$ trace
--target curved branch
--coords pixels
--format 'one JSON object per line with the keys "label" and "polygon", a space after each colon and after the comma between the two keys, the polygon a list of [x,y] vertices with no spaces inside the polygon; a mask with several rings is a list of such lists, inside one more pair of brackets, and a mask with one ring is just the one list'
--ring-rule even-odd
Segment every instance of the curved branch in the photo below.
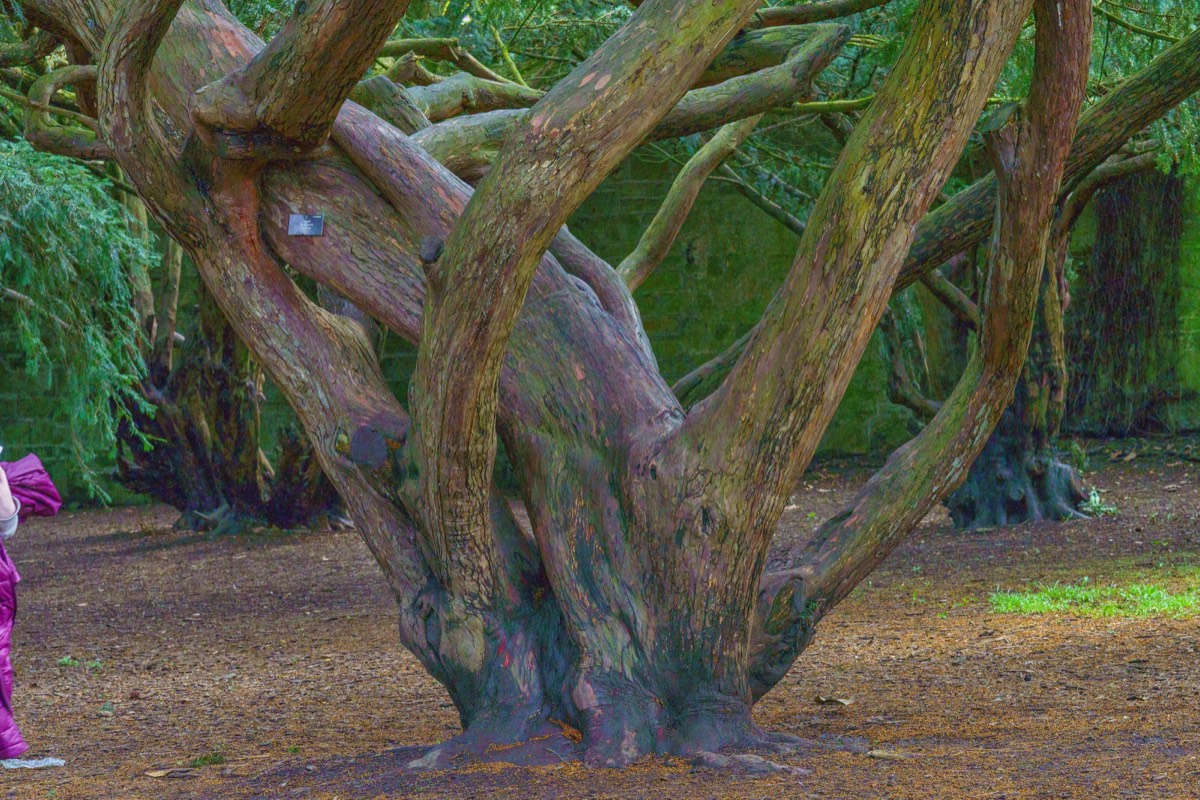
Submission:
{"label": "curved branch", "polygon": [[1117,14],[1103,8],[1103,0],[1092,7],[1094,11],[1117,25],[1131,32],[1150,38],[1173,43],[1180,41],[1179,37],[1135,24],[1126,20]]}
{"label": "curved branch", "polygon": [[676,382],[672,387],[672,391],[685,409],[690,409],[715,391],[737,361],[753,333],[752,329],[744,334],[724,351],[695,369]]}
{"label": "curved branch", "polygon": [[1072,227],[1097,191],[1116,181],[1134,174],[1154,169],[1158,160],[1158,152],[1147,152],[1124,158],[1111,158],[1090,172],[1061,202],[1061,224],[1068,229]]}
{"label": "curved branch", "polygon": [[915,526],[930,509],[962,481],[1009,402],[1025,360],[1057,195],[1086,83],[1091,41],[1091,11],[1089,0],[1038,0],[1035,10],[1037,22],[1034,77],[1025,116],[992,137],[992,151],[1000,173],[997,230],[989,255],[990,267],[981,340],[955,390],[921,433],[891,456],[844,511],[827,521],[803,547],[792,568],[765,576],[760,590],[758,628],[753,645],[755,696],[776,683],[808,640],[817,621],[852,590]]}
{"label": "curved branch", "polygon": [[95,121],[84,117],[86,127],[67,126],[54,124],[50,119],[51,100],[58,90],[67,85],[95,84],[97,71],[95,66],[68,65],[41,76],[29,90],[30,105],[25,122],[24,136],[36,149],[85,160],[110,159],[112,154],[108,146],[97,134]]}
{"label": "curved branch", "polygon": [[158,155],[166,162],[166,156],[157,145],[157,138],[149,128],[150,113],[147,105],[148,77],[157,50],[184,0],[131,0],[118,8],[103,43],[97,65],[97,100],[100,124],[113,151],[135,158]]}
{"label": "curved branch", "polygon": [[617,272],[627,285],[630,292],[634,292],[657,267],[668,253],[708,176],[748,138],[761,119],[760,114],[724,127],[691,157],[676,177],[658,211],[640,239],[634,251],[618,265]]}
{"label": "curved branch", "polygon": [[[751,116],[764,113],[803,97],[809,90],[811,82],[834,58],[849,36],[849,29],[838,24],[806,27],[803,43],[794,48],[784,63],[689,92],[666,114],[649,134],[650,139],[674,138],[708,130]],[[506,137],[528,118],[529,112],[505,110],[447,120],[419,134],[416,141],[437,160],[466,180],[484,174]]]}
{"label": "curved branch", "polygon": [[483,180],[448,239],[439,261],[427,265],[428,294],[422,321],[422,336],[412,386],[415,442],[428,469],[421,475],[434,562],[451,587],[467,588],[487,599],[493,590],[475,578],[486,572],[486,552],[478,540],[487,534],[487,507],[496,446],[495,425],[496,391],[504,352],[537,265],[566,219],[696,80],[704,65],[726,44],[754,7],[755,0],[716,4],[681,4],[666,0],[650,0],[591,56],[549,92],[532,111],[525,130],[510,136],[493,169]]}
{"label": "curved branch", "polygon": [[325,143],[340,108],[408,6],[408,0],[314,0],[311,6],[301,2],[278,34],[245,66],[194,93],[190,112],[199,137],[220,157],[243,159],[285,159],[302,157]]}
{"label": "curved branch", "polygon": [[927,422],[935,416],[941,404],[923,395],[910,375],[904,359],[903,343],[893,313],[889,307],[883,314],[878,325],[885,364],[889,370],[887,393],[888,399],[893,403],[910,409],[920,420]]}

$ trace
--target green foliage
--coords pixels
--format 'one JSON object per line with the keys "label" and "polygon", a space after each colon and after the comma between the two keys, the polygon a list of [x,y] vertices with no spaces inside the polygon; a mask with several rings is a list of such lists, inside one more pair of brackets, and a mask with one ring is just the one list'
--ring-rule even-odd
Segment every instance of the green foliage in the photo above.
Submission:
{"label": "green foliage", "polygon": [[454,37],[475,56],[506,77],[514,77],[504,63],[496,35],[504,42],[526,81],[533,87],[548,88],[599,47],[631,14],[634,9],[620,0],[434,0],[414,0],[398,31],[398,37]]}
{"label": "green foliage", "polygon": [[131,227],[131,219],[111,195],[109,184],[73,160],[36,152],[25,143],[0,142],[0,324],[15,332],[25,360],[25,376],[31,391],[39,390],[54,398],[57,408],[46,408],[46,415],[69,420],[73,455],[79,479],[97,496],[105,497],[98,484],[97,463],[111,458],[118,424],[128,415],[126,403],[141,403],[133,388],[143,372],[127,280],[128,268],[137,261],[148,266],[155,255]]}
{"label": "green foliage", "polygon": [[1200,587],[1194,586],[1175,592],[1155,584],[1136,584],[1096,587],[1085,578],[1076,585],[1040,585],[1032,591],[1016,592],[993,592],[989,599],[992,610],[998,613],[1032,614],[1063,613],[1085,616],[1112,617],[1161,617],[1182,618],[1200,614]]}
{"label": "green foliage", "polygon": [[1101,516],[1114,515],[1120,512],[1116,506],[1105,504],[1096,488],[1091,488],[1088,498],[1081,507],[1081,511],[1091,516]]}
{"label": "green foliage", "polygon": [[265,40],[273,36],[291,14],[296,4],[293,0],[228,0],[227,7],[240,21]]}

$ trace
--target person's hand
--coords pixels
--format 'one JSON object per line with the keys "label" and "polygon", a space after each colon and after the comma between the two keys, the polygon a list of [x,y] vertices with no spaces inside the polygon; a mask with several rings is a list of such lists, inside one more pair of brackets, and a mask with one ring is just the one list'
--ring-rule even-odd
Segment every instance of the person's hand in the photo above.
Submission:
{"label": "person's hand", "polygon": [[0,519],[6,519],[16,514],[17,508],[11,493],[6,474],[3,469],[0,469]]}

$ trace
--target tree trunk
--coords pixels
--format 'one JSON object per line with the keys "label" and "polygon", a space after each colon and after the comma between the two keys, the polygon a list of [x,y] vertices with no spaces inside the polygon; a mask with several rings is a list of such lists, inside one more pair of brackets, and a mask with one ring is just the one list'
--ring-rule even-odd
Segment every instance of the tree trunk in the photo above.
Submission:
{"label": "tree trunk", "polygon": [[[1153,172],[1154,153],[1109,161],[1094,171],[1061,201],[1050,237],[1034,335],[1015,397],[962,487],[946,501],[956,527],[967,528],[1078,518],[1086,493],[1077,468],[1060,460],[1057,440],[1068,406],[1068,364],[1064,316],[1070,300],[1067,265],[1071,232],[1091,197],[1105,185],[1114,184],[1109,193],[1100,195],[1096,241],[1090,268],[1082,281],[1080,320],[1072,320],[1073,361],[1086,389],[1073,388],[1073,397],[1101,397],[1105,415],[1120,414],[1131,405],[1131,395],[1145,394],[1149,385],[1169,384],[1174,370],[1174,301],[1178,292],[1177,253],[1181,224],[1181,181]],[[1166,373],[1166,380],[1153,375],[1156,368]],[[1102,318],[1116,303],[1121,310]],[[1086,419],[1083,409],[1074,408],[1072,413]],[[1105,391],[1095,384],[1110,381]],[[1130,326],[1137,332],[1125,338]]]}
{"label": "tree trunk", "polygon": [[1124,436],[1173,430],[1168,404],[1180,395],[1176,376],[1180,283],[1180,242],[1184,221],[1184,179],[1179,176],[1146,171],[1111,184],[1096,195],[1096,235],[1090,259],[1080,266],[1081,278],[1076,289],[1069,321],[1069,360],[1074,378],[1068,398],[1069,428],[1100,436]]}
{"label": "tree trunk", "polygon": [[[1078,507],[1087,497],[1077,468],[1060,460],[1057,444],[1059,428],[1063,414],[1067,378],[1063,337],[1062,310],[1056,269],[1043,274],[1036,321],[1028,355],[1012,401],[964,482],[946,501],[956,528],[979,528],[1048,520],[1061,520],[1084,517]],[[1066,238],[1050,253],[1052,259],[1056,250],[1065,255]]]}
{"label": "tree trunk", "polygon": [[[811,216],[786,283],[717,394],[685,413],[658,371],[623,281],[561,228],[574,209],[644,138],[685,121],[715,125],[714,104],[738,105],[748,117],[805,89],[848,37],[841,25],[816,29],[785,65],[712,86],[688,92],[759,4],[649,0],[597,51],[523,115],[475,191],[419,145],[437,140],[441,123],[411,137],[343,97],[375,56],[353,33],[355,14],[372,10],[364,32],[378,35],[382,13],[374,0],[346,0],[329,18],[297,19],[266,49],[217,4],[171,0],[99,0],[85,4],[28,0],[36,23],[77,41],[97,60],[98,127],[153,213],[186,248],[229,323],[293,405],[319,459],[397,595],[402,642],[447,689],[460,714],[464,735],[432,750],[417,766],[453,764],[455,756],[557,763],[564,754],[620,766],[649,753],[692,754],[771,741],[752,721],[751,708],[810,640],[813,626],[961,479],[1012,392],[1028,337],[1049,222],[1083,96],[1090,49],[1090,2],[1038,0],[1035,78],[1025,113],[995,136],[999,198],[982,347],[929,428],[890,462],[850,511],[830,522],[796,565],[764,576],[772,533],[888,302],[916,229],[964,148],[1033,3],[1026,0],[925,0],[897,64],[850,138]],[[410,418],[381,377],[363,314],[419,346]],[[498,435],[512,463],[530,525],[522,529],[491,483]],[[353,307],[325,309],[301,292],[283,265],[328,287]],[[288,236],[292,213],[323,213],[324,236]],[[256,102],[280,85],[304,104]],[[293,58],[304,62],[293,83],[281,75]],[[333,81],[314,79],[325,60],[335,65]]]}
{"label": "tree trunk", "polygon": [[[129,403],[130,418],[119,430],[118,480],[127,488],[165,503],[182,512],[176,527],[220,533],[235,532],[249,526],[269,525],[283,528],[312,527],[325,524],[336,511],[337,494],[321,472],[303,434],[283,430],[275,469],[262,452],[260,412],[264,376],[206,291],[201,286],[197,319],[173,359],[152,358],[141,396],[153,412]],[[167,313],[161,322],[173,330],[173,317]],[[160,355],[165,345],[160,340],[156,349]]]}

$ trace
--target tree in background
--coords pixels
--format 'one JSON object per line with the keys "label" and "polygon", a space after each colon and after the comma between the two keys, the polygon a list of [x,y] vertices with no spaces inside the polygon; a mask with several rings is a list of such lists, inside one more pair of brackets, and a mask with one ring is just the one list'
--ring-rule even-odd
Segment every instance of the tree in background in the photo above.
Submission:
{"label": "tree in background", "polygon": [[[391,37],[408,4],[361,0],[299,4],[267,45],[216,2],[27,0],[29,22],[67,44],[79,83],[96,84],[94,132],[168,234],[186,249],[223,314],[287,397],[399,600],[401,640],[450,692],[465,733],[433,749],[417,766],[444,766],[457,756],[557,763],[567,752],[597,764],[624,765],[648,752],[699,754],[730,746],[795,746],[754,726],[751,710],[810,642],[815,626],[964,476],[1010,400],[1022,368],[1060,184],[1072,185],[1200,85],[1200,34],[1192,34],[1096,102],[1080,120],[1091,42],[1090,2],[1036,2],[1035,55],[1027,96],[983,134],[994,171],[926,214],[953,172],[1035,3],[1024,0],[926,0],[915,12],[884,80],[851,129],[807,216],[792,270],[765,314],[724,367],[712,393],[686,410],[658,372],[630,292],[674,236],[705,170],[773,110],[821,100],[818,77],[849,44],[852,29],[832,19],[872,4],[843,0],[775,10],[744,0],[719,4],[647,0],[545,92],[529,83],[500,25],[502,74],[457,44]],[[895,453],[852,502],[792,553],[769,553],[773,531],[894,291],[992,233],[979,339],[957,386],[923,432]],[[574,209],[641,142],[717,131],[673,189],[636,252],[613,268],[562,227]],[[419,355],[406,410],[382,381],[369,330],[374,321],[416,345]],[[492,483],[498,437],[510,457],[529,528]],[[323,214],[323,236],[289,236],[292,214]],[[305,293],[296,273],[326,289]]]}

